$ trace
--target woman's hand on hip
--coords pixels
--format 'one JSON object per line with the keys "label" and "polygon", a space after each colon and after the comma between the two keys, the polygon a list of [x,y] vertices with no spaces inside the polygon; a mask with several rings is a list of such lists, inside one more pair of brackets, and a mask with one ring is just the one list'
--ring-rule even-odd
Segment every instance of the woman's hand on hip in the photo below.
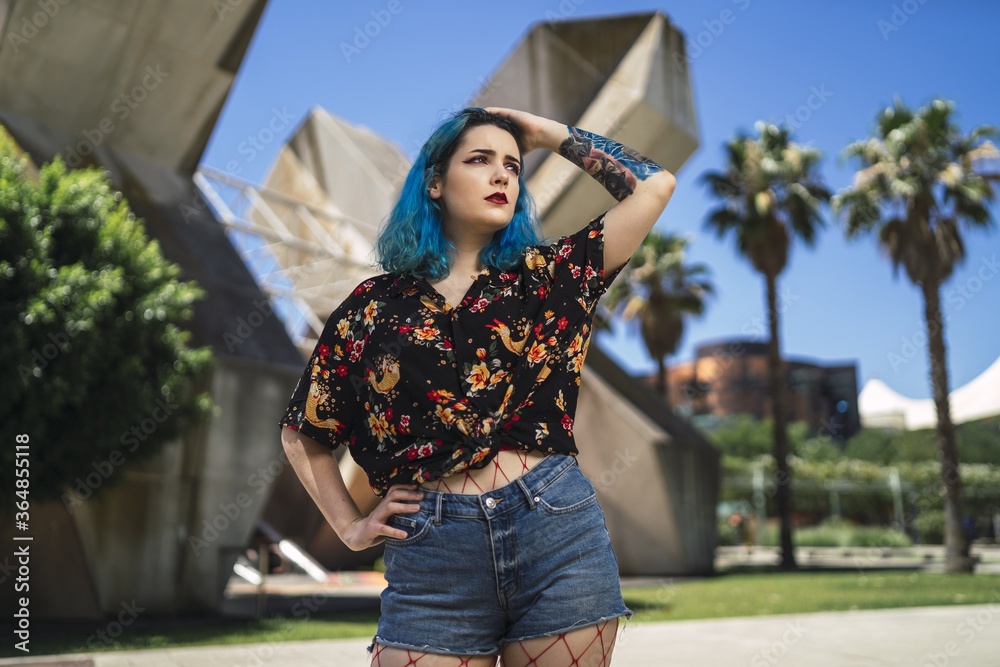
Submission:
{"label": "woman's hand on hip", "polygon": [[554,151],[568,135],[568,130],[564,124],[526,112],[502,107],[485,107],[485,111],[505,117],[516,125],[521,130],[524,145],[523,149],[525,154],[537,148],[547,148]]}
{"label": "woman's hand on hip", "polygon": [[349,527],[343,537],[344,543],[355,552],[383,543],[386,536],[402,539],[408,538],[408,533],[387,524],[389,517],[396,514],[415,513],[421,508],[415,503],[424,497],[417,484],[398,484],[390,487],[383,499],[368,516],[356,519]]}

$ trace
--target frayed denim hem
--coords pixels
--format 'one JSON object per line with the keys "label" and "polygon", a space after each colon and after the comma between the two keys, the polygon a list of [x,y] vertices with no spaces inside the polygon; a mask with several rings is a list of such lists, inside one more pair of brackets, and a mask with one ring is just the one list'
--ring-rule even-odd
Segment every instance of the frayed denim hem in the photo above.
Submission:
{"label": "frayed denim hem", "polygon": [[500,640],[502,649],[511,643],[549,636],[553,636],[585,627],[593,625],[618,617],[623,619],[619,630],[623,633],[625,627],[634,614],[633,610],[625,607],[623,611],[593,620],[581,622],[568,627],[557,630],[544,632],[517,638],[504,638]]}
{"label": "frayed denim hem", "polygon": [[470,655],[479,655],[496,656],[500,654],[501,647],[485,650],[478,649],[460,650],[456,650],[443,647],[435,647],[427,644],[423,645],[418,645],[395,642],[385,640],[376,634],[373,638],[372,643],[366,648],[368,655],[373,654],[375,643],[378,643],[388,647],[418,651],[428,653],[463,656]]}

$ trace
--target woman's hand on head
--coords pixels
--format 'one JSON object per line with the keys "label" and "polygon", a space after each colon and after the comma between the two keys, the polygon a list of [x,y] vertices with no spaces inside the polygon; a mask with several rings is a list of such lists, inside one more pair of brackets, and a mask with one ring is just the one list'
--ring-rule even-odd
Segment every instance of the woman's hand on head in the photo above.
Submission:
{"label": "woman's hand on head", "polygon": [[549,148],[554,150],[553,141],[561,133],[566,134],[565,126],[558,122],[522,111],[500,107],[484,107],[487,112],[503,116],[518,126],[522,133],[524,146],[524,153],[528,153],[537,148]]}
{"label": "woman's hand on head", "polygon": [[396,514],[416,513],[420,508],[416,503],[424,496],[417,484],[398,484],[390,487],[381,501],[368,516],[358,518],[351,524],[342,538],[345,544],[354,551],[360,551],[383,542],[386,536],[403,539],[409,536],[406,532],[388,524],[389,517]]}

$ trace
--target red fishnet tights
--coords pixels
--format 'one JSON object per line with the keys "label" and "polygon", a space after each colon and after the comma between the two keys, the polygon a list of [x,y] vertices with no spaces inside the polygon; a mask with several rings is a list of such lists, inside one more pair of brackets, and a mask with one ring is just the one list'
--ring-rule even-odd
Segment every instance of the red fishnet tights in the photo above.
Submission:
{"label": "red fishnet tights", "polygon": [[609,667],[616,638],[619,618],[618,617],[557,635],[524,640],[506,645],[497,664],[497,656],[452,656],[384,646],[378,643],[374,645],[372,667]]}
{"label": "red fishnet tights", "polygon": [[431,488],[436,491],[442,491],[447,493],[478,494],[504,486],[523,474],[540,461],[537,459],[533,460],[532,465],[528,466],[528,452],[520,450],[510,450],[515,451],[520,463],[520,469],[511,470],[511,461],[506,459],[506,470],[499,464],[497,458],[492,459],[493,474],[492,482],[487,482],[485,489],[472,477],[473,472],[482,475],[482,469],[468,470],[437,480],[435,485]]}

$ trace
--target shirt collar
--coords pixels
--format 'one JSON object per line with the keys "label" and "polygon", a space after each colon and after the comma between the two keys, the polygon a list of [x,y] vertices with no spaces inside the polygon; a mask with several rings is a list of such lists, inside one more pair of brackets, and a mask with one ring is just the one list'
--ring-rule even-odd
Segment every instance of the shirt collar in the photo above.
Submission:
{"label": "shirt collar", "polygon": [[409,287],[415,287],[419,281],[419,279],[409,271],[404,271],[397,274],[396,278],[391,282],[389,289],[389,296],[394,297],[398,296],[403,291]]}
{"label": "shirt collar", "polygon": [[[406,270],[398,273],[391,283],[388,289],[389,296],[393,297],[397,296],[408,288],[416,288],[432,294],[426,287],[423,279],[417,276],[409,270]],[[485,271],[486,281],[492,281],[494,276],[499,273],[488,266],[489,270]],[[477,275],[476,281],[483,280],[482,275]]]}

